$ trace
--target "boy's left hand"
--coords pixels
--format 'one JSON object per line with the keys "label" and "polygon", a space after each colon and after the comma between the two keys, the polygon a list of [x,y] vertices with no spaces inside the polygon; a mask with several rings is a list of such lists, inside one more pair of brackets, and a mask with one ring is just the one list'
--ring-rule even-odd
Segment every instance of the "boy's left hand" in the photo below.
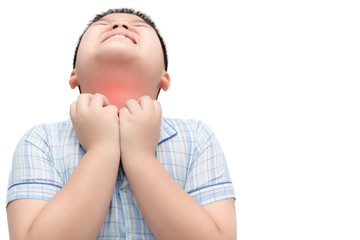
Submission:
{"label": "boy's left hand", "polygon": [[124,107],[119,110],[121,158],[123,163],[129,159],[132,163],[136,159],[142,159],[150,156],[154,156],[157,147],[160,134],[161,121],[162,111],[160,103],[156,100],[152,100],[149,96],[143,96],[137,100],[132,99],[127,101]]}

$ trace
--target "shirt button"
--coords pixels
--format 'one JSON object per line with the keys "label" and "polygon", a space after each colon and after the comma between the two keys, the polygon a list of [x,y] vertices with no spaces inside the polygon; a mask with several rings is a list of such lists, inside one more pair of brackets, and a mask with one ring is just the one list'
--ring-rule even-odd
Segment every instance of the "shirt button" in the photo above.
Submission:
{"label": "shirt button", "polygon": [[128,194],[130,192],[129,187],[128,185],[124,187],[121,189],[122,191]]}

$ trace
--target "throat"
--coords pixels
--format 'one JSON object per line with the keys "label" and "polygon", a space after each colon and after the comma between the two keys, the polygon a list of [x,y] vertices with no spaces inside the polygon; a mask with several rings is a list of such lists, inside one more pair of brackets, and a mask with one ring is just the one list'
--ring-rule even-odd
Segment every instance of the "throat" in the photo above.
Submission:
{"label": "throat", "polygon": [[141,79],[125,78],[105,78],[103,77],[98,79],[94,79],[86,84],[86,89],[83,88],[83,85],[81,88],[84,92],[93,94],[98,93],[102,94],[109,100],[110,104],[118,107],[119,109],[123,107],[125,102],[130,99],[134,99],[136,100],[142,96],[147,95],[148,91],[146,88],[146,81],[142,81]]}
{"label": "throat", "polygon": [[119,109],[123,107],[125,102],[130,99],[138,99],[141,95],[138,87],[134,86],[134,84],[126,84],[119,82],[120,83],[102,84],[104,85],[98,87],[98,89],[94,91],[94,92],[102,94],[106,97],[107,97],[110,103],[111,104],[117,106]]}

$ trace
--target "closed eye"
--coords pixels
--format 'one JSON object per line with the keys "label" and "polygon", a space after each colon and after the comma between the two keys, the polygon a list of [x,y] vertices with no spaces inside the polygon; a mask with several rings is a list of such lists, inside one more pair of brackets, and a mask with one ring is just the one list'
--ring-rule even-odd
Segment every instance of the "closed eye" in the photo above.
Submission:
{"label": "closed eye", "polygon": [[143,20],[134,20],[136,21],[132,21],[131,24],[132,26],[137,27],[151,27]]}
{"label": "closed eye", "polygon": [[106,25],[110,24],[106,21],[98,21],[92,24],[93,25]]}
{"label": "closed eye", "polygon": [[150,27],[148,25],[144,24],[135,24],[132,26],[137,27]]}

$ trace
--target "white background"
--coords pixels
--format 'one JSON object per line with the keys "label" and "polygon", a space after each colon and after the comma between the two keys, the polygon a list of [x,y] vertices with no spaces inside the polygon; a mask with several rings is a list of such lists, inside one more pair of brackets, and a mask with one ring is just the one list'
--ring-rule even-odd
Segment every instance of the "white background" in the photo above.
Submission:
{"label": "white background", "polygon": [[90,19],[97,13],[113,7],[133,7],[149,14],[157,24],[167,44],[169,53],[169,72],[172,78],[171,90],[161,93],[160,99],[165,116],[200,119],[212,128],[216,134],[225,152],[237,195],[238,239],[360,239],[360,153],[359,149],[360,141],[360,78],[360,9],[358,1],[337,0],[268,1],[264,0],[232,1],[76,1],[25,1],[2,1],[0,8],[0,58],[1,104],[0,155],[1,163],[0,198],[3,203],[0,209],[0,239],[8,239],[5,204],[8,174],[15,145],[26,130],[39,123],[49,123],[68,119],[69,104],[76,99],[78,91],[69,89],[68,80],[72,67],[73,52],[79,36]]}

